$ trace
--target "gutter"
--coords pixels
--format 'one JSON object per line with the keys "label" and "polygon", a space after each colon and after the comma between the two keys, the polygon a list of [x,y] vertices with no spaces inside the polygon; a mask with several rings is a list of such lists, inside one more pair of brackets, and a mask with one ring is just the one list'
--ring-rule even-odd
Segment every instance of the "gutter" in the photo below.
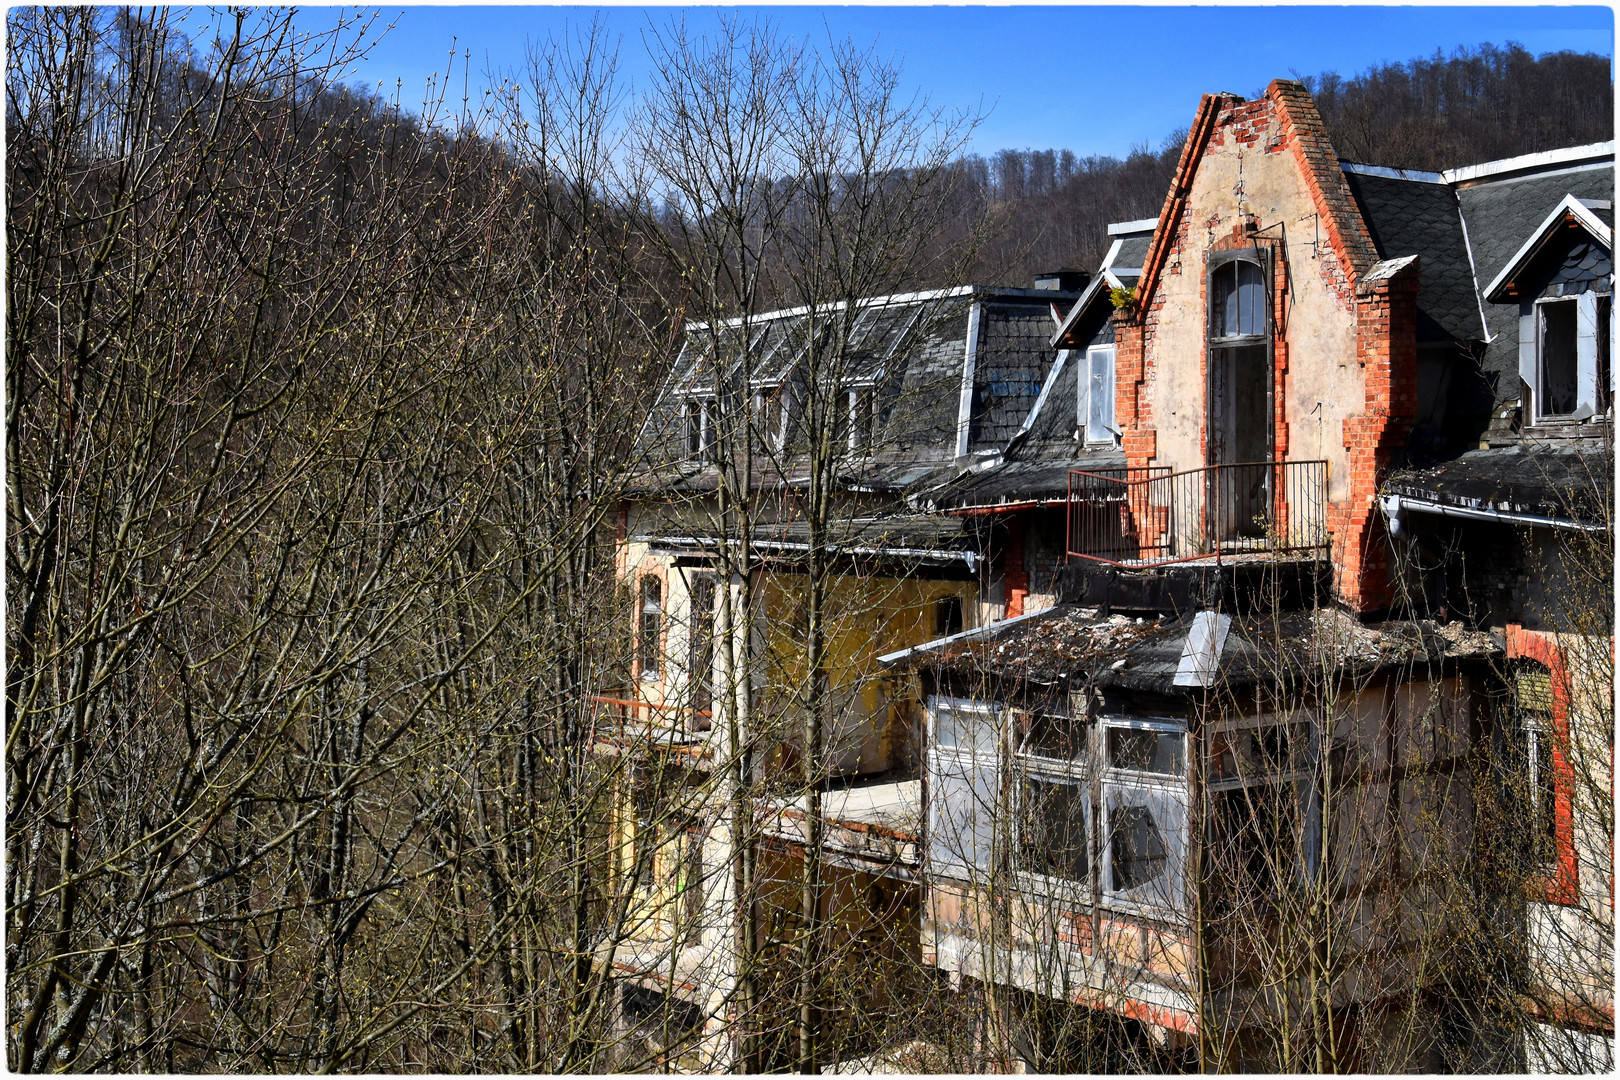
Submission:
{"label": "gutter", "polygon": [[1380,506],[1389,522],[1391,537],[1402,533],[1402,515],[1407,511],[1471,520],[1483,520],[1522,526],[1592,532],[1609,532],[1609,525],[1585,523],[1567,519],[1472,507],[1460,507],[1399,495],[1380,496]]}
{"label": "gutter", "polygon": [[1030,619],[1050,614],[1051,608],[1038,611],[991,623],[984,626],[950,635],[901,650],[878,656],[876,660],[881,666],[891,667],[928,652],[937,651],[951,644],[978,638]]}
{"label": "gutter", "polygon": [[[898,558],[909,558],[945,565],[959,561],[964,562],[970,572],[976,573],[981,556],[975,551],[946,552],[935,549],[921,549],[897,547],[853,546],[833,544],[826,547],[827,551],[840,555],[869,555]],[[738,542],[734,540],[722,541],[718,538],[706,537],[659,537],[647,541],[650,547],[712,549],[726,543],[735,547]],[[751,547],[778,551],[810,552],[812,546],[808,543],[752,539]]]}

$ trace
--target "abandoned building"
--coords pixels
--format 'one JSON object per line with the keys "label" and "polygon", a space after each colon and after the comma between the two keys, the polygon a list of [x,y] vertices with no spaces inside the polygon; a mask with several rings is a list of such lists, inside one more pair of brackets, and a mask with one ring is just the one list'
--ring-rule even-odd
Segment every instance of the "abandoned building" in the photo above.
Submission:
{"label": "abandoned building", "polygon": [[[600,750],[638,761],[616,804],[621,872],[635,875],[644,918],[609,961],[632,1001],[655,995],[687,1002],[689,1021],[668,1042],[682,1067],[721,1066],[735,982],[732,800],[716,777],[736,761],[740,716],[757,766],[758,949],[791,973],[805,845],[818,845],[826,954],[857,955],[840,1009],[901,1009],[901,965],[1004,991],[1012,1013],[1046,1018],[991,1035],[1003,1066],[1061,1071],[1069,1053],[1049,1019],[1057,1009],[1099,1013],[1170,1066],[1256,1068],[1288,1044],[1327,1046],[1331,1061],[1285,1061],[1290,1069],[1552,1071],[1613,1059],[1610,946],[1592,928],[1612,925],[1612,847],[1581,811],[1580,776],[1607,791],[1613,738],[1576,739],[1583,716],[1606,732],[1612,699],[1612,612],[1568,610],[1582,540],[1612,538],[1612,143],[1572,148],[1428,175],[1338,160],[1305,88],[1278,80],[1260,98],[1204,97],[1158,218],[1117,224],[1095,274],[1057,273],[1026,289],[972,287],[865,299],[692,327],[643,434],[654,464],[620,517],[619,573],[635,600],[632,683],[603,704]],[[1468,917],[1433,884],[1478,871],[1480,798],[1503,804],[1535,837],[1528,954],[1512,958],[1536,1018],[1531,1030],[1494,1030],[1467,986],[1437,979]],[[823,746],[803,746],[807,572],[827,576],[822,607]],[[833,514],[807,519],[801,499],[817,439],[837,457]],[[1526,791],[1481,787],[1476,765],[1486,747],[1516,747]],[[806,753],[822,761],[820,839],[811,840],[799,770]],[[818,383],[818,357],[836,353],[834,383]]]}

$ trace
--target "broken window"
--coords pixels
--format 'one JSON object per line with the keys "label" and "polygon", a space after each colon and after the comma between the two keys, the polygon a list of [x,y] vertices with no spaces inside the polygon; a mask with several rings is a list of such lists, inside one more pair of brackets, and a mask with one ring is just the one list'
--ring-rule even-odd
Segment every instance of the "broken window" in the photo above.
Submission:
{"label": "broken window", "polygon": [[[1606,413],[1609,407],[1610,358],[1610,297],[1587,291],[1575,296],[1545,299],[1535,302],[1533,326],[1534,370],[1524,374],[1534,391],[1536,420],[1555,418],[1585,419]],[[1521,335],[1521,350],[1529,348]]]}
{"label": "broken window", "polygon": [[1000,708],[993,703],[934,697],[929,705],[932,732],[926,757],[928,773],[927,858],[934,872],[959,879],[984,880],[991,867],[994,813],[997,805]]}
{"label": "broken window", "polygon": [[961,632],[963,628],[963,609],[961,597],[956,595],[943,596],[934,602],[935,637],[943,637]]}
{"label": "broken window", "polygon": [[875,444],[879,419],[878,390],[877,385],[862,385],[846,388],[844,408],[838,417],[835,435],[835,450],[841,450],[846,447],[850,453],[859,453],[869,449]]}
{"label": "broken window", "polygon": [[1321,812],[1315,786],[1315,728],[1311,719],[1264,714],[1221,723],[1210,731],[1206,860],[1211,883],[1212,901],[1218,910],[1238,899],[1271,894],[1283,883],[1306,880],[1314,873],[1318,857]]}
{"label": "broken window", "polygon": [[790,393],[786,385],[764,385],[755,390],[754,407],[756,436],[759,447],[768,453],[782,450],[786,435],[786,415]]}
{"label": "broken window", "polygon": [[1027,717],[1027,728],[1018,746],[1018,815],[1015,857],[1018,870],[1072,881],[1089,882],[1092,808],[1089,725],[1084,719],[1038,713]]}
{"label": "broken window", "polygon": [[703,460],[714,457],[717,444],[717,421],[715,403],[713,397],[693,396],[686,399],[682,404],[685,453],[690,460]]}
{"label": "broken window", "polygon": [[1184,893],[1187,821],[1185,767],[1186,734],[1179,724],[1169,721],[1140,721],[1104,718],[1105,764],[1102,786],[1102,889],[1109,898],[1179,910],[1185,907]]}
{"label": "broken window", "polygon": [[1115,435],[1114,409],[1115,379],[1115,347],[1110,345],[1090,347],[1086,353],[1086,370],[1082,376],[1083,404],[1079,423],[1084,429],[1086,443],[1113,442]]}
{"label": "broken window", "polygon": [[642,578],[638,649],[638,657],[641,679],[655,679],[659,677],[662,583],[657,577],[648,575]]}
{"label": "broken window", "polygon": [[1541,411],[1544,416],[1573,414],[1577,406],[1577,378],[1576,303],[1573,299],[1539,304],[1541,319]]}
{"label": "broken window", "polygon": [[1185,736],[1178,731],[1124,729],[1115,727],[1108,730],[1108,763],[1111,768],[1178,776],[1183,775],[1185,760]]}

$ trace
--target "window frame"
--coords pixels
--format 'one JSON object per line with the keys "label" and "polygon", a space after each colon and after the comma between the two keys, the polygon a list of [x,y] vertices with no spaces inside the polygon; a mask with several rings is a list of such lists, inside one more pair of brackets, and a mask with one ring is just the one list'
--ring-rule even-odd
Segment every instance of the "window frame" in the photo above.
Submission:
{"label": "window frame", "polygon": [[[637,601],[637,653],[638,680],[655,683],[661,681],[664,664],[662,647],[665,583],[657,573],[642,573]],[[649,586],[657,591],[649,608]],[[649,617],[653,620],[649,633]]]}
{"label": "window frame", "polygon": [[[930,695],[926,702],[926,749],[924,755],[925,784],[930,786],[923,823],[922,851],[924,864],[955,878],[975,884],[987,884],[994,870],[994,806],[988,811],[991,815],[991,850],[985,854],[987,867],[972,865],[960,858],[963,852],[946,849],[946,858],[936,858],[937,840],[931,835],[942,808],[937,805],[942,793],[932,789],[933,777],[946,775],[948,764],[954,780],[965,781],[970,795],[976,791],[974,781],[987,774],[992,790],[1000,791],[1000,772],[1005,756],[1004,736],[1007,708],[1000,701],[956,697],[948,695]],[[982,747],[977,744],[942,746],[938,736],[941,711],[977,714],[988,719],[990,735],[987,745]]]}
{"label": "window frame", "polygon": [[[1084,351],[1085,363],[1085,376],[1082,382],[1083,392],[1080,396],[1078,426],[1084,433],[1083,440],[1086,445],[1110,445],[1116,442],[1120,434],[1116,426],[1115,405],[1115,393],[1117,385],[1117,346],[1112,343],[1088,346]],[[1096,410],[1096,365],[1106,357],[1106,421],[1095,425],[1091,422]],[[1100,434],[1093,429],[1100,428]]]}
{"label": "window frame", "polygon": [[[1533,301],[1535,358],[1534,423],[1569,420],[1580,408],[1581,393],[1579,364],[1580,294],[1540,297]],[[1549,412],[1544,408],[1547,398],[1547,312],[1549,308],[1569,306],[1572,322],[1572,354],[1570,361],[1574,370],[1574,386],[1572,408],[1563,412]]]}
{"label": "window frame", "polygon": [[[1099,869],[1098,832],[1098,772],[1096,765],[1099,725],[1093,717],[1035,710],[1015,712],[1014,717],[1023,721],[1012,725],[1015,742],[1010,748],[1013,800],[1011,843],[1012,868],[1022,889],[1046,896],[1065,896],[1091,903],[1095,901]],[[1051,782],[1072,784],[1081,791],[1086,849],[1086,876],[1082,879],[1067,878],[1022,866],[1026,814],[1024,782],[1030,777]],[[1087,733],[1084,753],[1072,758],[1050,757],[1025,750],[1034,722],[1043,717],[1065,719],[1082,726]]]}
{"label": "window frame", "polygon": [[[694,390],[684,393],[682,403],[682,454],[684,461],[711,462],[716,458],[718,444],[713,414],[717,397],[711,392]],[[695,417],[697,426],[692,426]]]}
{"label": "window frame", "polygon": [[[1217,417],[1218,378],[1222,366],[1218,359],[1218,353],[1265,346],[1265,415],[1271,420],[1266,424],[1265,461],[1275,460],[1276,450],[1276,361],[1275,348],[1273,254],[1267,246],[1254,245],[1208,253],[1205,266],[1204,335],[1206,379],[1205,391],[1206,463],[1212,465],[1226,464],[1221,458],[1229,450],[1218,444]],[[1258,268],[1263,293],[1262,326],[1258,333],[1227,335],[1216,333],[1214,322],[1216,277],[1223,269],[1237,263],[1247,263]]]}
{"label": "window frame", "polygon": [[[1189,844],[1188,751],[1190,740],[1185,722],[1170,718],[1141,718],[1117,715],[1102,715],[1096,721],[1101,756],[1098,781],[1098,830],[1096,834],[1098,893],[1102,904],[1113,909],[1142,914],[1170,912],[1181,914],[1185,908]],[[1111,794],[1134,791],[1152,802],[1168,802],[1178,811],[1174,833],[1164,836],[1170,843],[1166,856],[1172,878],[1173,893],[1168,902],[1136,894],[1148,883],[1131,890],[1113,889],[1113,842],[1114,810]],[[1180,734],[1182,741],[1180,774],[1153,773],[1113,766],[1107,758],[1108,730],[1151,731],[1160,734]]]}

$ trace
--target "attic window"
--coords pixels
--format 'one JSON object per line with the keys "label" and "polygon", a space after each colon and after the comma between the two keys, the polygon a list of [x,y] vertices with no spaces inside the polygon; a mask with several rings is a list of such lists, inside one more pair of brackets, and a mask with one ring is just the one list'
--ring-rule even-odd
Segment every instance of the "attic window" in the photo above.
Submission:
{"label": "attic window", "polygon": [[868,449],[875,443],[879,418],[877,390],[876,385],[858,385],[849,387],[846,392],[846,406],[838,418],[835,434],[835,442],[840,448],[846,445],[850,453],[857,453]]}
{"label": "attic window", "polygon": [[682,407],[683,441],[687,459],[696,460],[713,457],[717,443],[717,421],[714,398],[710,397],[692,396],[684,401]]}
{"label": "attic window", "polygon": [[1532,386],[1536,419],[1586,419],[1605,413],[1609,406],[1609,297],[1586,291],[1576,296],[1541,299],[1534,304],[1533,355],[1534,368],[1525,380]]}

